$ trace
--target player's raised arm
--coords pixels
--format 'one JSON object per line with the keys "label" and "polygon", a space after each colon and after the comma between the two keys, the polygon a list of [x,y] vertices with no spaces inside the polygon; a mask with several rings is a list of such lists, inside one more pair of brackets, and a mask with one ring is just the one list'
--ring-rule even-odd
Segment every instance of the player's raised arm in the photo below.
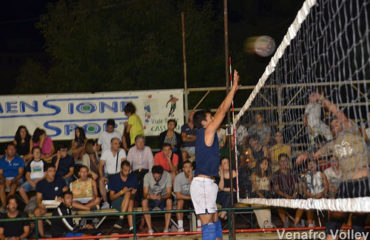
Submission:
{"label": "player's raised arm", "polygon": [[221,124],[226,114],[229,109],[235,94],[238,89],[240,88],[239,83],[239,77],[240,79],[238,72],[234,69],[233,85],[231,89],[226,97],[220,105],[217,110],[211,123],[206,127],[205,134],[205,142],[208,146],[212,145],[214,139],[214,135]]}

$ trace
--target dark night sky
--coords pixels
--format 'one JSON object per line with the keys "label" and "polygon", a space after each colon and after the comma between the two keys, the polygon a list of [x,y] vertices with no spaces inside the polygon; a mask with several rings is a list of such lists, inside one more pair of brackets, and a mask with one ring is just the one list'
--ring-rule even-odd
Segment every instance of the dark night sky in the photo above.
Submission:
{"label": "dark night sky", "polygon": [[[32,58],[45,63],[49,60],[43,49],[44,39],[34,25],[39,21],[40,15],[46,12],[47,3],[57,0],[15,0],[13,1],[3,1],[0,11],[0,82],[7,87],[0,89],[0,94],[10,94],[15,85],[15,80],[19,72],[19,68],[24,64],[27,59]],[[275,26],[277,21],[280,25],[273,28],[275,32],[271,33],[279,44],[281,38],[294,18],[303,1],[291,0],[231,0],[229,10],[230,31],[229,29],[231,54],[232,50],[233,41],[238,39],[236,32],[244,31],[246,24],[253,24],[253,21],[259,20],[265,21],[266,24]],[[214,0],[215,9],[222,15],[222,0]],[[256,34],[263,34],[264,29],[257,29]],[[247,7],[252,5],[253,8]]]}

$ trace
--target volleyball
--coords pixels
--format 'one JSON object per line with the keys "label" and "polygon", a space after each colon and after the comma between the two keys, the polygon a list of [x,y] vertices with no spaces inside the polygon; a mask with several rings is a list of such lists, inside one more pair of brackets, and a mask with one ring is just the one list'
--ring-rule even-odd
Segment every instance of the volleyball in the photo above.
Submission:
{"label": "volleyball", "polygon": [[267,57],[271,55],[272,55],[275,50],[276,46],[274,39],[272,37],[265,35],[261,36],[255,36],[247,38],[244,45],[244,51],[248,54],[255,54],[262,57]]}

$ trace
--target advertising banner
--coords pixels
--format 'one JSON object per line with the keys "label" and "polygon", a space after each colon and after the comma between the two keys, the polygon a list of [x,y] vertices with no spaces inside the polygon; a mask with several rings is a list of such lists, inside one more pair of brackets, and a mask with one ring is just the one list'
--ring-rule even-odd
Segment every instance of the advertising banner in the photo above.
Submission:
{"label": "advertising banner", "polygon": [[126,103],[131,102],[136,106],[136,112],[141,119],[144,127],[144,134],[147,136],[154,136],[167,129],[167,119],[174,119],[178,122],[177,129],[179,131],[184,119],[183,96],[183,89],[174,89],[172,90],[155,90],[137,91],[117,92],[65,94],[23,95],[14,95],[0,96],[0,141],[5,142],[13,140],[16,131],[19,125],[25,125],[32,136],[34,129],[38,127],[46,130],[48,136],[52,137],[53,140],[66,140],[74,138],[74,129],[78,126],[83,127],[88,138],[98,138],[99,134],[105,129],[105,123],[107,119],[112,118],[116,120],[116,129],[123,134],[124,122],[128,120],[123,111]]}

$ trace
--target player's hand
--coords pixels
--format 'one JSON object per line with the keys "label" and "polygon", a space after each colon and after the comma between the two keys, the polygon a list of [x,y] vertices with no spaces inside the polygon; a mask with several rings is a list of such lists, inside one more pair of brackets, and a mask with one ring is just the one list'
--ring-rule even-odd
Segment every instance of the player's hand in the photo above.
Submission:
{"label": "player's hand", "polygon": [[240,77],[237,70],[234,70],[233,82],[233,86],[232,86],[234,90],[238,90],[240,87],[239,83]]}

